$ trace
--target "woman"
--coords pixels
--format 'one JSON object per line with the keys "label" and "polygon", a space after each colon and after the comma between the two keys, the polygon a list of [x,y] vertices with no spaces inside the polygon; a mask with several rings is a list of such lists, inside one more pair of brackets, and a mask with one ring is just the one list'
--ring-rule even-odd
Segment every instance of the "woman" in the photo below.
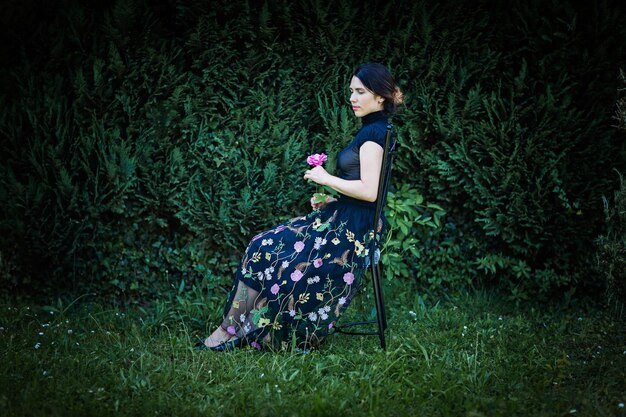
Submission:
{"label": "woman", "polygon": [[350,84],[350,101],[354,115],[362,119],[362,126],[352,141],[337,157],[337,176],[331,175],[320,165],[306,171],[303,178],[338,191],[339,199],[330,198],[320,204],[312,199],[313,211],[306,216],[292,219],[254,237],[245,252],[226,305],[221,325],[207,338],[196,345],[198,349],[224,350],[248,344],[259,349],[263,343],[285,348],[290,346],[305,349],[316,347],[329,333],[359,288],[366,268],[369,243],[376,236],[372,227],[387,127],[387,118],[402,101],[402,95],[389,71],[382,64],[363,64],[354,71]]}

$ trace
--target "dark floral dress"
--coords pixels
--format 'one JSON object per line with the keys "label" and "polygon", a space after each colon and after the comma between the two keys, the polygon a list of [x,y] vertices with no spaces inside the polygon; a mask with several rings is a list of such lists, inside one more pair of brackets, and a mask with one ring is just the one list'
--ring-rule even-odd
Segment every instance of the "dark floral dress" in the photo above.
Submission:
{"label": "dark floral dress", "polygon": [[[268,340],[276,347],[285,349],[293,347],[304,349],[317,347],[332,330],[337,320],[348,306],[361,284],[366,268],[370,261],[370,243],[380,235],[373,230],[375,204],[341,195],[338,200],[304,216],[294,218],[256,235],[248,245],[238,270],[225,308],[222,327],[231,334],[248,338],[251,345],[257,347]],[[353,140],[337,157],[338,176],[347,179],[360,179],[359,147],[368,140],[384,146],[387,120],[383,112],[377,112],[364,116],[362,127]]]}

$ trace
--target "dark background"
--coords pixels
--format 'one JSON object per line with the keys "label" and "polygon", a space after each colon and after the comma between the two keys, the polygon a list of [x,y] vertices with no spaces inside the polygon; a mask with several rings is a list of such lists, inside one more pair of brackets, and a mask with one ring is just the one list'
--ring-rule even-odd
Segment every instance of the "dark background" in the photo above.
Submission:
{"label": "dark background", "polygon": [[337,2],[143,2],[13,1],[0,12],[2,32],[0,80],[2,164],[0,168],[0,278],[5,294],[28,296],[93,293],[105,299],[142,302],[172,288],[217,287],[228,284],[248,239],[262,229],[307,209],[309,195],[316,190],[300,181],[308,153],[325,151],[332,157],[349,140],[359,126],[347,108],[347,86],[353,67],[362,62],[382,62],[391,68],[406,96],[405,109],[394,118],[400,144],[392,188],[392,237],[383,259],[387,273],[405,288],[451,292],[482,285],[497,286],[514,300],[614,293],[623,256],[623,220],[609,211],[619,203],[620,175],[626,166],[626,148],[617,103],[622,96],[626,15],[619,1],[583,2]]}

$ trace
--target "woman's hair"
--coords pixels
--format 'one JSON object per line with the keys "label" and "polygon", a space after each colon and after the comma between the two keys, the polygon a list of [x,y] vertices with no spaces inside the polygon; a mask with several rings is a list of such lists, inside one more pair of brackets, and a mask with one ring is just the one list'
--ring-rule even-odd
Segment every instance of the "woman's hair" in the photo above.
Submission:
{"label": "woman's hair", "polygon": [[366,63],[357,67],[352,75],[359,79],[366,88],[375,94],[384,98],[384,111],[388,113],[394,113],[398,106],[403,103],[403,95],[401,91],[397,86],[393,77],[389,71],[384,65],[376,63]]}

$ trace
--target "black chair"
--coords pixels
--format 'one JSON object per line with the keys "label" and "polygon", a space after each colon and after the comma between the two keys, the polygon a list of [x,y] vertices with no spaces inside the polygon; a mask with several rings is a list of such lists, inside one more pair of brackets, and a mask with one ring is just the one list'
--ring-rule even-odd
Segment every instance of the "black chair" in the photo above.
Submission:
{"label": "black chair", "polygon": [[[372,239],[369,252],[369,268],[371,269],[372,283],[374,291],[376,314],[376,320],[353,322],[342,325],[335,328],[335,332],[350,335],[378,335],[380,340],[381,348],[386,349],[385,337],[384,333],[387,327],[387,322],[381,281],[380,252],[380,245],[384,239],[381,234],[380,240]],[[386,201],[391,174],[392,167],[396,149],[397,141],[392,133],[393,129],[393,125],[388,123],[378,190],[378,197],[375,212],[373,230],[378,230],[379,224]],[[347,331],[343,329],[356,326],[374,324],[375,322],[378,326],[378,331]]]}

